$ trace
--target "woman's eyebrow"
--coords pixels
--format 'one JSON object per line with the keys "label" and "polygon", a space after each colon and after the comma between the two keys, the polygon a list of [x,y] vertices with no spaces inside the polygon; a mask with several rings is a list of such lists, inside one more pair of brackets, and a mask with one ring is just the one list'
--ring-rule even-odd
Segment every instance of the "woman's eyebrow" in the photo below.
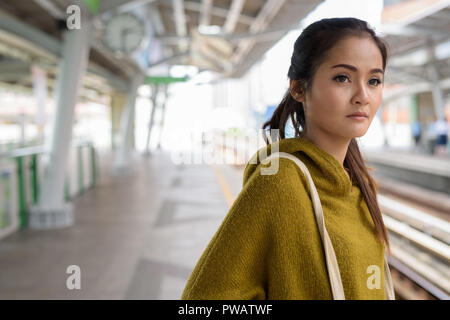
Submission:
{"label": "woman's eyebrow", "polygon": [[[355,67],[351,65],[343,64],[337,64],[330,68],[334,68],[341,67],[346,68],[352,71],[357,72],[358,69]],[[383,70],[382,70],[378,68],[375,68],[370,70],[370,73],[379,73],[384,74]]]}

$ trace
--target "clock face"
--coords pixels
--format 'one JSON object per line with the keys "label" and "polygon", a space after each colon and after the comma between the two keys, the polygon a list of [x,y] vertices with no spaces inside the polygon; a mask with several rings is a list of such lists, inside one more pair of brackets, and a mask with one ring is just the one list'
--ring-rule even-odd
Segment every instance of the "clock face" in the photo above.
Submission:
{"label": "clock face", "polygon": [[144,27],[142,21],[138,19],[135,15],[129,13],[125,13],[116,16],[109,20],[106,26],[104,34],[104,42],[113,52],[130,53],[139,47],[144,37]]}

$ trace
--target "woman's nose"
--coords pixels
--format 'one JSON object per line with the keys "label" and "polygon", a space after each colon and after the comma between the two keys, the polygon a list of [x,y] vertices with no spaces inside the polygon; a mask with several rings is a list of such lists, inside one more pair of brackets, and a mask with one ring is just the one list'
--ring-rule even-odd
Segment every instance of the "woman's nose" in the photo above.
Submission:
{"label": "woman's nose", "polygon": [[357,104],[365,105],[369,103],[369,100],[368,89],[365,85],[360,83],[361,84],[358,84],[355,90],[356,90],[352,99],[352,103]]}

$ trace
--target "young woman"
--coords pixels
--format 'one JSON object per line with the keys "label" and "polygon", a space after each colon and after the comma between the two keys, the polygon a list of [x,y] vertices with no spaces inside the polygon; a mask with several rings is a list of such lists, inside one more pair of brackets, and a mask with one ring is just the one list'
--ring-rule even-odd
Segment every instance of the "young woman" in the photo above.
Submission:
{"label": "young woman", "polygon": [[[332,299],[323,246],[315,219],[308,186],[305,176],[292,160],[280,158],[276,174],[262,174],[262,170],[269,165],[261,163],[262,155],[270,154],[275,145],[279,152],[290,153],[298,158],[307,166],[319,194],[327,230],[335,251],[346,299],[386,299],[384,284],[384,269],[385,249],[389,247],[388,237],[377,202],[376,185],[367,170],[355,139],[366,133],[381,103],[383,87],[383,79],[387,57],[386,46],[365,21],[353,18],[332,18],[316,22],[307,27],[296,40],[289,70],[290,87],[269,121],[262,128],[279,129],[280,140],[260,149],[248,163],[244,172],[243,188],[193,271],[181,299]],[[295,138],[285,138],[285,124],[290,117],[295,130]]]}

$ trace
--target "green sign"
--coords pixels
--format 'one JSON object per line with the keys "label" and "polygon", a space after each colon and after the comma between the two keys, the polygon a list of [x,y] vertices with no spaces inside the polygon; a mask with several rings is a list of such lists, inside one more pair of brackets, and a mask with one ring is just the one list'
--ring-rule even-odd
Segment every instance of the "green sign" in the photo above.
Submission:
{"label": "green sign", "polygon": [[91,13],[96,14],[98,13],[100,4],[100,0],[83,0],[84,3],[88,9]]}
{"label": "green sign", "polygon": [[157,77],[151,76],[153,77],[147,77],[146,82],[148,84],[167,84],[177,82],[184,82],[188,80],[188,78],[187,76],[183,77],[177,77],[163,76]]}

